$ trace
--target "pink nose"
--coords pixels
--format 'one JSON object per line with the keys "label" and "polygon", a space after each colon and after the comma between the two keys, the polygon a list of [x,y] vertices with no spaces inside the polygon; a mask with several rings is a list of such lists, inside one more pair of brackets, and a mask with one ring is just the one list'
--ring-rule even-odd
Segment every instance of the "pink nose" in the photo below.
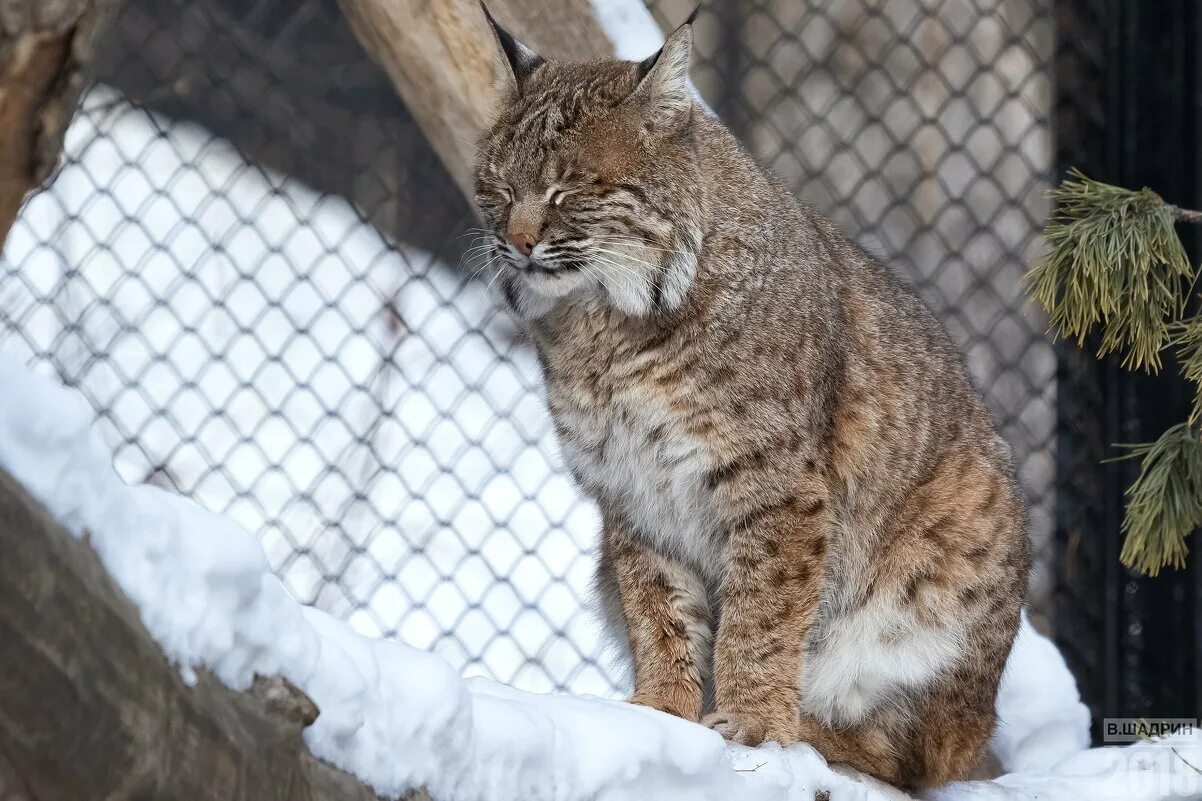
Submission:
{"label": "pink nose", "polygon": [[530,256],[538,240],[528,232],[513,232],[507,234],[507,240],[511,244],[520,252],[524,255]]}

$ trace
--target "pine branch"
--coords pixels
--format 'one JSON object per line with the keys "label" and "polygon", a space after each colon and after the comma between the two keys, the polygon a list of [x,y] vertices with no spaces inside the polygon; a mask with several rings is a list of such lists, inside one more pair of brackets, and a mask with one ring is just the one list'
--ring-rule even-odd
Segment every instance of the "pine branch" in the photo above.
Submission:
{"label": "pine branch", "polygon": [[1169,320],[1184,312],[1184,281],[1193,271],[1174,229],[1174,221],[1202,221],[1200,214],[1171,206],[1149,189],[1134,191],[1094,181],[1075,170],[1051,195],[1056,207],[1044,229],[1049,250],[1046,259],[1029,273],[1025,280],[1032,294],[1048,312],[1052,328],[1082,344],[1089,332],[1100,325],[1102,336],[1098,356],[1125,350],[1123,366],[1155,372],[1160,367],[1160,353],[1170,340]]}
{"label": "pine branch", "polygon": [[1164,567],[1183,568],[1188,550],[1185,539],[1196,528],[1202,525],[1202,436],[1198,429],[1188,424],[1180,424],[1168,430],[1154,443],[1118,446],[1130,450],[1124,458],[1141,458],[1140,475],[1127,491],[1128,500],[1122,529],[1126,535],[1121,554],[1121,563],[1153,577]]}
{"label": "pine branch", "polygon": [[1195,395],[1188,422],[1195,426],[1202,418],[1202,313],[1186,320],[1175,323],[1171,326],[1172,341],[1177,348],[1177,358],[1181,366],[1182,374],[1185,379],[1195,384]]}

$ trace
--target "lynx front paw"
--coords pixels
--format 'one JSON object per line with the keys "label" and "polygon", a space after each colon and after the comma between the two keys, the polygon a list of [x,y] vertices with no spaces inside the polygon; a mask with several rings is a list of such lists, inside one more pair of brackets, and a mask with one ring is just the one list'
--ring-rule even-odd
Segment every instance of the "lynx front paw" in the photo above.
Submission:
{"label": "lynx front paw", "polygon": [[755,715],[738,713],[716,712],[704,717],[701,722],[719,733],[729,741],[753,747],[769,741],[787,745],[797,741],[796,723]]}

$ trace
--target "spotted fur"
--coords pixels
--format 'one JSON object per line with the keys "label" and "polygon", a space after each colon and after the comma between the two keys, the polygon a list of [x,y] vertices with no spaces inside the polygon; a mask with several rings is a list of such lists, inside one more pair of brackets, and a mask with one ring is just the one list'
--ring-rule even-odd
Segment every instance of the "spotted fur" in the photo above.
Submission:
{"label": "spotted fur", "polygon": [[[903,786],[931,785],[969,775],[992,731],[998,681],[1018,624],[1029,568],[1024,516],[1009,457],[946,334],[911,290],[753,162],[727,130],[693,101],[686,79],[693,34],[686,23],[647,61],[546,61],[497,28],[501,101],[496,124],[481,138],[476,197],[488,231],[492,276],[510,310],[526,321],[542,364],[550,407],[566,464],[603,513],[603,533],[597,585],[610,627],[633,662],[635,701],[715,727],[739,743],[808,741],[830,758]],[[517,235],[538,241],[528,257],[510,243]]]}

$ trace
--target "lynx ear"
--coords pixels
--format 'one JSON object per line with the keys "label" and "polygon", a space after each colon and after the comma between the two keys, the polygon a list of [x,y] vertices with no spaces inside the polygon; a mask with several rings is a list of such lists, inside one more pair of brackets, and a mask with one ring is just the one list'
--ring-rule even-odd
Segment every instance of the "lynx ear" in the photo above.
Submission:
{"label": "lynx ear", "polygon": [[524,82],[536,68],[547,61],[511,35],[498,24],[482,0],[480,6],[493,32],[497,47],[495,51],[495,73],[497,80],[496,89],[500,95],[511,93],[520,94]]}
{"label": "lynx ear", "polygon": [[693,34],[692,25],[700,8],[699,4],[682,25],[673,32],[659,51],[638,65],[639,82],[631,97],[647,104],[649,127],[658,130],[670,129],[686,119],[693,103],[692,92],[688,77],[693,45]]}

